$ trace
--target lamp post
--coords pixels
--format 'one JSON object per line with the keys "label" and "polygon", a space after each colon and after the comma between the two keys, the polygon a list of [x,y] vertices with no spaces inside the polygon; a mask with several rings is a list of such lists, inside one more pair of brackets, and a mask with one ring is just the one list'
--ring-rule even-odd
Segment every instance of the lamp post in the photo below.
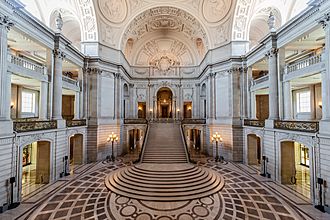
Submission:
{"label": "lamp post", "polygon": [[118,136],[112,132],[111,135],[108,136],[107,141],[107,142],[111,142],[112,144],[111,160],[112,161],[116,160],[115,159],[113,145],[114,147],[114,142],[117,142],[118,140]]}
{"label": "lamp post", "polygon": [[218,162],[219,160],[218,145],[219,142],[222,142],[222,138],[218,132],[214,133],[216,134],[213,134],[212,138],[212,142],[215,142],[216,144],[216,154],[215,161]]}

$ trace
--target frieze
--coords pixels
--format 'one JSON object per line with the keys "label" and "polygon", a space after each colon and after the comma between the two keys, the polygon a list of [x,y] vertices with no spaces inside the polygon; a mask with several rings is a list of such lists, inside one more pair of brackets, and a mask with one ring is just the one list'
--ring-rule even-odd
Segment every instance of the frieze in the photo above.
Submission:
{"label": "frieze", "polygon": [[324,30],[325,29],[329,27],[330,19],[330,13],[326,13],[326,15],[325,13],[319,22],[322,26]]}

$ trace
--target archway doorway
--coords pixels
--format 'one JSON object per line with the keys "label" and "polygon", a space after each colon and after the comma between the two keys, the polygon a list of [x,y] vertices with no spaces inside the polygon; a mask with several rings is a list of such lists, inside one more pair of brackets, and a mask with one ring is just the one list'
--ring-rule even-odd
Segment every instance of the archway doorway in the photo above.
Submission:
{"label": "archway doorway", "polygon": [[158,118],[171,118],[173,117],[172,108],[173,110],[173,105],[172,101],[173,97],[172,91],[168,88],[165,87],[160,89],[159,90],[157,93],[157,114]]}
{"label": "archway doorway", "polygon": [[286,141],[281,143],[281,183],[284,184],[308,198],[311,198],[311,186],[310,184],[311,182],[310,165],[309,148],[297,142],[290,141]]}
{"label": "archway doorway", "polygon": [[75,135],[70,137],[70,152],[69,156],[70,160],[69,162],[70,168],[70,172],[72,175],[74,168],[78,165],[84,164],[83,163],[83,135],[81,134],[75,134]]}
{"label": "archway doorway", "polygon": [[24,146],[22,150],[22,177],[21,181],[22,187],[22,197],[23,197],[33,192],[41,187],[46,184],[50,183],[50,142],[44,141],[40,141]]}
{"label": "archway doorway", "polygon": [[254,134],[250,134],[248,135],[247,136],[247,145],[248,165],[250,165],[257,166],[259,170],[260,168],[262,158],[261,143],[261,139],[257,136]]}

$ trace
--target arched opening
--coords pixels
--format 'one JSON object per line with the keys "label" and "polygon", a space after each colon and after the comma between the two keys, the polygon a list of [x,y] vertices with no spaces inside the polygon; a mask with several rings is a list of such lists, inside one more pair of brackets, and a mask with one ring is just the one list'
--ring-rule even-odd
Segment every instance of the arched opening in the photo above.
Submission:
{"label": "arched opening", "polygon": [[308,198],[311,198],[310,194],[311,190],[311,184],[310,163],[309,148],[304,145],[297,142],[289,141],[285,141],[281,143],[281,183],[293,189]]}
{"label": "arched opening", "polygon": [[201,130],[197,129],[191,129],[187,130],[187,143],[190,149],[198,151],[201,150],[201,142],[202,144],[201,135]]}
{"label": "arched opening", "polygon": [[248,135],[247,136],[247,145],[248,165],[254,165],[258,167],[260,169],[262,158],[261,139],[257,136],[254,134],[250,134]]}
{"label": "arched opening", "polygon": [[128,131],[128,152],[136,152],[134,151],[140,152],[143,142],[144,132],[142,130],[138,129],[133,129]]}
{"label": "arched opening", "polygon": [[23,147],[21,156],[22,160],[22,177],[21,181],[22,187],[22,197],[23,197],[33,192],[46,184],[50,183],[50,154],[51,156],[50,149],[50,142],[46,141],[37,141],[39,142],[34,142]]}
{"label": "arched opening", "polygon": [[173,106],[172,99],[173,101],[173,96],[172,91],[168,88],[165,87],[160,89],[159,90],[157,93],[157,114],[158,118],[171,118],[173,117],[172,110]]}
{"label": "arched opening", "polygon": [[69,159],[70,159],[69,163],[70,167],[70,172],[72,175],[74,168],[78,165],[82,165],[83,163],[83,135],[81,134],[75,134],[74,136],[70,137],[70,155]]}

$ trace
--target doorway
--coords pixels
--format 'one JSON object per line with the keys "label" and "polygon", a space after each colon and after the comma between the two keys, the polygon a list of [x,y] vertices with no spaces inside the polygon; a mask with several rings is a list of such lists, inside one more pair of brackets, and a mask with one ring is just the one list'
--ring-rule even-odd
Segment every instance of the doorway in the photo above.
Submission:
{"label": "doorway", "polygon": [[257,136],[254,134],[250,134],[248,135],[247,136],[247,145],[248,165],[256,166],[260,171],[262,158],[261,143],[261,139]]}
{"label": "doorway", "polygon": [[69,163],[70,167],[70,174],[74,174],[73,173],[74,168],[78,165],[82,165],[83,163],[83,135],[81,134],[75,134],[74,136],[70,137],[70,159]]}
{"label": "doorway", "polygon": [[301,194],[310,199],[311,187],[310,161],[309,148],[297,142],[290,141],[286,141],[281,143],[281,183],[291,188]]}
{"label": "doorway", "polygon": [[22,198],[29,194],[35,191],[46,184],[50,183],[50,142],[44,141],[40,141],[24,146],[22,150],[22,177],[21,181],[22,187]]}
{"label": "doorway", "polygon": [[172,100],[173,95],[171,90],[168,88],[165,87],[160,89],[159,90],[157,93],[157,114],[158,118],[171,118],[173,117],[172,110],[173,107]]}

